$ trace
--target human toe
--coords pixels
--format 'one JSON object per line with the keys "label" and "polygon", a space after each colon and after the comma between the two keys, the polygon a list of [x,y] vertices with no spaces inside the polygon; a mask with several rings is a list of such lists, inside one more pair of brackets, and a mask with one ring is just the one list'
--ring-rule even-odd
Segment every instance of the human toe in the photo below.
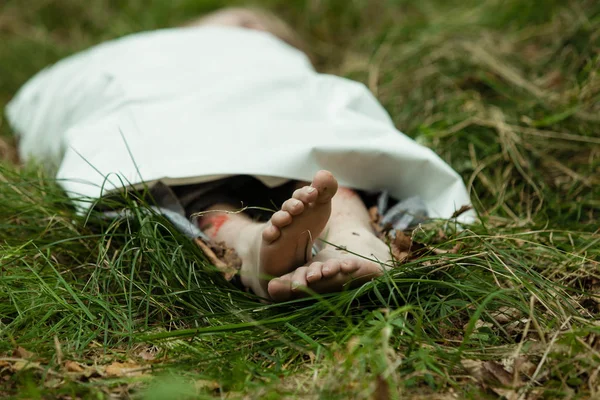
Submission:
{"label": "human toe", "polygon": [[271,217],[271,222],[275,227],[282,228],[292,223],[292,217],[290,213],[289,212],[280,210],[280,211],[275,212]]}
{"label": "human toe", "polygon": [[292,291],[296,291],[300,290],[301,287],[305,287],[307,286],[307,282],[306,278],[308,270],[308,267],[303,266],[298,268],[293,272],[292,279],[291,287]]}
{"label": "human toe", "polygon": [[277,227],[272,224],[268,224],[265,228],[262,233],[262,238],[265,242],[270,243],[278,239],[281,234],[281,232],[278,227]]}
{"label": "human toe", "polygon": [[340,264],[339,260],[329,260],[324,263],[322,270],[322,276],[326,278],[332,277],[340,272]]}
{"label": "human toe", "polygon": [[294,191],[292,198],[299,200],[306,204],[314,202],[318,198],[318,193],[317,189],[311,186],[305,186]]}
{"label": "human toe", "polygon": [[306,275],[306,279],[308,283],[316,282],[322,278],[322,273],[323,263],[321,262],[315,262],[310,265],[309,264],[308,270]]}
{"label": "human toe", "polygon": [[291,288],[292,281],[290,279],[292,274],[287,274],[279,278],[272,279],[269,283],[267,289],[269,295],[275,302],[285,301],[291,298],[292,293]]}
{"label": "human toe", "polygon": [[346,274],[351,274],[359,270],[360,269],[360,265],[358,261],[359,260],[345,260],[340,263],[340,271]]}
{"label": "human toe", "polygon": [[317,190],[318,194],[317,202],[321,203],[325,202],[330,201],[337,191],[338,187],[338,183],[336,179],[331,172],[325,170],[321,170],[316,173],[311,186]]}
{"label": "human toe", "polygon": [[287,200],[283,203],[281,210],[284,211],[288,212],[291,216],[296,216],[300,214],[304,211],[304,203],[298,199],[292,198]]}

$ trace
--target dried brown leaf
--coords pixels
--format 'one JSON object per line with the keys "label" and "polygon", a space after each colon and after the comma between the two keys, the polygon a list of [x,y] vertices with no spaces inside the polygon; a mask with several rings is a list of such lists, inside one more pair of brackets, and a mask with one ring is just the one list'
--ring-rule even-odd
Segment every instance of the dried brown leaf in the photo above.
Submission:
{"label": "dried brown leaf", "polygon": [[33,359],[35,356],[35,354],[31,352],[20,346],[13,351],[12,356],[18,358],[29,359]]}
{"label": "dried brown leaf", "polygon": [[466,359],[461,361],[462,365],[465,370],[485,387],[498,388],[511,388],[522,385],[520,380],[513,382],[513,375],[506,370],[502,365],[494,361],[490,361],[470,360]]}
{"label": "dried brown leaf", "polygon": [[137,356],[142,359],[146,361],[153,361],[155,358],[157,353],[155,352],[157,351],[152,351],[152,349],[146,348],[147,349],[143,349],[137,353]]}
{"label": "dried brown leaf", "polygon": [[422,255],[422,251],[429,249],[426,245],[412,240],[412,238],[400,230],[396,230],[394,238],[390,238],[390,246],[393,257],[398,262],[403,262],[409,260],[415,259]]}
{"label": "dried brown leaf", "polygon": [[398,251],[403,252],[410,252],[413,244],[411,237],[410,237],[403,232],[397,229],[396,234],[396,235],[393,241],[393,245]]}
{"label": "dried brown leaf", "polygon": [[520,374],[521,374],[529,378],[533,375],[537,367],[537,365],[533,363],[525,357],[518,357],[514,360],[513,367],[513,374],[517,377],[514,379],[520,379]]}
{"label": "dried brown leaf", "polygon": [[487,361],[482,364],[482,366],[485,372],[484,375],[497,381],[502,385],[510,388],[513,384],[512,374],[505,370],[503,366],[498,363],[494,361]]}
{"label": "dried brown leaf", "polygon": [[380,224],[381,219],[381,215],[379,214],[378,207],[374,206],[368,209],[370,219],[370,223],[373,229],[378,235],[382,235],[381,234],[383,230]]}
{"label": "dried brown leaf", "polygon": [[114,362],[106,367],[104,371],[107,376],[117,377],[126,376],[135,376],[143,374],[143,369],[140,365],[133,362],[128,361],[123,363],[119,362]]}
{"label": "dried brown leaf", "polygon": [[12,364],[12,370],[16,372],[17,371],[21,371],[31,369],[35,369],[40,367],[40,363],[38,362],[34,362],[26,360],[21,360]]}
{"label": "dried brown leaf", "polygon": [[67,372],[75,372],[80,373],[85,371],[85,369],[78,363],[74,361],[69,360],[65,362],[64,367]]}
{"label": "dried brown leaf", "polygon": [[201,238],[197,238],[193,241],[197,244],[212,264],[220,270],[226,280],[231,280],[237,273],[241,267],[241,259],[237,254],[234,249],[226,246],[224,242],[220,242],[216,243],[212,242],[206,242]]}
{"label": "dried brown leaf", "polygon": [[392,247],[392,254],[394,258],[397,262],[403,262],[408,260],[410,254],[407,252],[400,252]]}

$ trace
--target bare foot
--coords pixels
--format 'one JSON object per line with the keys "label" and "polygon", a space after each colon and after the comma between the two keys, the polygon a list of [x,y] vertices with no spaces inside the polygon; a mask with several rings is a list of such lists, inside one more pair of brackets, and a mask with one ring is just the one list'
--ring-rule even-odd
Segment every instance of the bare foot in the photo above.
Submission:
{"label": "bare foot", "polygon": [[262,241],[260,251],[260,273],[272,276],[280,276],[308,262],[311,258],[313,244],[325,227],[331,214],[331,200],[337,190],[337,181],[329,171],[319,171],[315,176],[311,185],[296,190],[290,199],[284,202],[280,211],[274,214],[262,233]]}
{"label": "bare foot", "polygon": [[223,242],[228,246],[234,248],[242,261],[240,276],[243,284],[259,296],[268,297],[267,287],[269,278],[284,275],[309,262],[312,254],[312,246],[327,224],[331,213],[331,201],[338,188],[337,181],[329,171],[318,171],[312,183],[295,191],[290,199],[284,202],[281,210],[275,212],[268,223],[256,223],[227,204],[217,204],[201,217],[200,226],[215,242]]}
{"label": "bare foot", "polygon": [[211,207],[211,212],[202,218],[201,227],[213,240],[225,242],[227,246],[234,248],[242,261],[240,274],[243,285],[252,289],[259,296],[268,297],[267,287],[269,278],[281,276],[310,261],[313,243],[320,235],[327,223],[331,213],[331,200],[337,191],[337,181],[329,171],[318,171],[311,185],[303,187],[295,191],[290,199],[283,203],[282,210],[275,212],[268,223],[255,223],[242,213],[234,213],[232,207],[222,204]]}
{"label": "bare foot", "polygon": [[331,234],[327,241],[340,247],[339,248],[329,244],[314,257],[313,261],[291,272],[271,281],[268,287],[268,291],[271,298],[276,301],[284,301],[305,295],[304,287],[308,287],[312,291],[318,293],[325,293],[341,291],[347,287],[358,286],[383,274],[385,266],[391,258],[387,245],[375,236],[370,229],[361,227],[354,229],[344,228]]}

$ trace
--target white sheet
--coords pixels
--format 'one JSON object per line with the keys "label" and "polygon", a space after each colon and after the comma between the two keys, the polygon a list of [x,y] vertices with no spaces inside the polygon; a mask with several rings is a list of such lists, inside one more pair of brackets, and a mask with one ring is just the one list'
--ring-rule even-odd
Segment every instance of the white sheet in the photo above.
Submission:
{"label": "white sheet", "polygon": [[[369,190],[388,189],[397,199],[419,195],[427,205],[431,216],[447,218],[456,210],[470,201],[461,177],[434,153],[396,130],[389,116],[364,85],[345,79],[315,72],[304,54],[267,33],[232,27],[203,27],[170,29],[132,35],[100,45],[66,59],[39,73],[22,88],[7,108],[8,120],[20,137],[20,155],[25,160],[35,159],[58,168],[57,178],[70,196],[96,198],[111,190],[130,184],[162,180],[169,184],[203,182],[230,175],[246,174],[256,176],[272,187],[290,179],[309,180],[319,168],[331,170],[343,185]],[[466,213],[461,220],[468,222],[472,216]]]}

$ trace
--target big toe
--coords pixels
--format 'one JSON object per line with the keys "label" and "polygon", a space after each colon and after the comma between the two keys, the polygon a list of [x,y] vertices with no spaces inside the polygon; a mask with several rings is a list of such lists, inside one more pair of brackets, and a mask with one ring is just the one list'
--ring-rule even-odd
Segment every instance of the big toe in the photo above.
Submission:
{"label": "big toe", "polygon": [[278,278],[272,279],[268,284],[267,290],[269,295],[273,301],[278,302],[282,302],[291,299],[292,295],[292,281],[286,276]]}
{"label": "big toe", "polygon": [[318,196],[316,201],[319,203],[324,203],[330,201],[337,191],[338,187],[338,183],[336,179],[331,172],[324,170],[319,170],[315,175],[311,186],[318,190]]}

